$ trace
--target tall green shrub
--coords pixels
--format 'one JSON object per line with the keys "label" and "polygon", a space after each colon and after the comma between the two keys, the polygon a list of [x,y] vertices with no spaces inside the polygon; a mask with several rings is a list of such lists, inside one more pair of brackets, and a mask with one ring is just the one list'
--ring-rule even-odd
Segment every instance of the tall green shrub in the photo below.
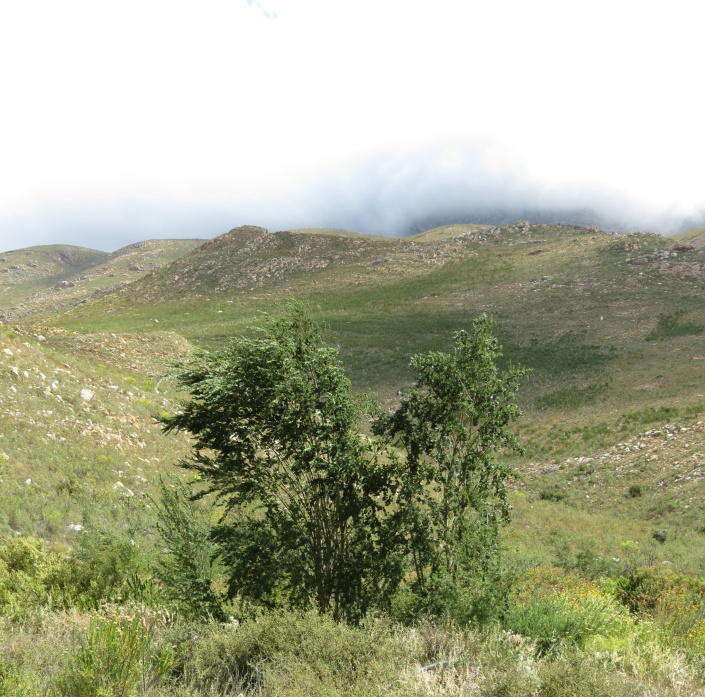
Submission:
{"label": "tall green shrub", "polygon": [[170,646],[158,647],[154,640],[154,631],[138,617],[129,618],[94,617],[76,651],[69,656],[54,681],[52,697],[131,697],[145,694],[167,674],[173,662],[173,654]]}
{"label": "tall green shrub", "polygon": [[392,415],[378,419],[374,431],[404,451],[405,457],[405,480],[401,501],[411,532],[411,551],[416,589],[428,597],[454,596],[458,588],[482,585],[484,580],[497,575],[499,556],[499,529],[509,518],[506,481],[513,471],[496,456],[501,449],[517,450],[519,445],[507,426],[520,414],[515,400],[521,369],[502,370],[499,364],[501,353],[491,320],[484,314],[473,321],[469,332],[461,331],[455,334],[453,350],[449,353],[435,351],[415,356],[410,364],[416,375],[416,385],[402,397],[400,405]]}
{"label": "tall green shrub", "polygon": [[220,596],[215,587],[217,569],[216,562],[217,548],[210,536],[210,520],[201,512],[196,510],[190,498],[191,492],[187,485],[175,478],[160,481],[159,496],[153,500],[156,511],[157,529],[160,535],[165,551],[157,566],[156,571],[170,598],[186,616],[198,619],[225,619]]}
{"label": "tall green shrub", "polygon": [[[519,414],[514,398],[521,371],[499,369],[500,352],[490,320],[483,315],[473,322],[470,332],[457,332],[452,352],[433,352],[417,356],[411,361],[418,380],[391,416],[366,408],[366,402],[353,396],[336,349],[324,343],[320,332],[303,309],[294,308],[283,319],[271,320],[256,336],[236,338],[221,352],[203,352],[179,372],[180,384],[191,394],[179,413],[165,420],[166,430],[186,430],[196,441],[193,456],[182,465],[198,475],[201,488],[197,496],[214,494],[224,514],[211,533],[227,572],[229,597],[242,597],[270,606],[315,607],[339,620],[357,621],[373,606],[386,606],[404,578],[412,578],[413,592],[425,598],[441,598],[441,607],[476,606],[480,615],[497,600],[489,597],[499,586],[499,527],[509,518],[505,483],[512,470],[496,458],[498,449],[519,447],[507,426]],[[365,419],[373,421],[374,439],[362,434]],[[466,620],[474,613],[462,610]]]}
{"label": "tall green shrub", "polygon": [[318,329],[302,309],[295,308],[283,319],[270,321],[255,337],[236,338],[221,352],[201,353],[195,362],[182,368],[179,381],[191,393],[181,412],[165,421],[167,430],[179,429],[189,432],[196,442],[193,457],[182,465],[199,475],[207,493],[215,494],[225,514],[212,533],[229,573],[229,596],[242,596],[271,605],[307,606],[312,600],[319,610],[354,622],[395,588],[402,574],[404,553],[397,502],[398,478],[395,460],[384,456],[377,444],[360,433],[360,423],[366,412],[352,394],[336,349],[325,344]]}

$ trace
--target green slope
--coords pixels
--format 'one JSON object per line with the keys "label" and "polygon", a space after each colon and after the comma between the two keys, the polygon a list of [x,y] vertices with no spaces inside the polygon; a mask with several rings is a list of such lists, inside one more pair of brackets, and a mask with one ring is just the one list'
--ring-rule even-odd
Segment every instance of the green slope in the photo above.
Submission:
{"label": "green slope", "polygon": [[67,245],[43,245],[0,253],[0,311],[18,304],[35,292],[49,289],[82,271],[104,262],[110,257],[108,253],[86,248]]}
{"label": "green slope", "polygon": [[[497,319],[509,356],[531,367],[534,372],[524,395],[526,407],[542,420],[559,416],[572,423],[583,410],[591,411],[590,394],[594,393],[602,414],[618,416],[623,410],[637,408],[645,399],[654,404],[696,400],[701,338],[699,334],[658,341],[645,341],[662,311],[687,310],[692,321],[705,321],[699,252],[671,253],[669,240],[657,236],[637,235],[622,237],[575,228],[531,226],[529,231],[510,225],[482,242],[459,238],[421,244],[408,240],[333,239],[308,236],[305,243],[294,244],[291,233],[270,234],[245,230],[229,233],[117,292],[73,310],[55,321],[73,329],[148,331],[158,328],[176,331],[198,344],[215,344],[250,325],[262,311],[272,311],[293,296],[307,302],[340,344],[358,386],[391,397],[406,378],[406,363],[413,352],[444,345],[450,332],[465,325],[477,312],[487,311]],[[570,394],[594,383],[607,384],[574,399]],[[560,405],[570,399],[586,402],[567,410]]]}
{"label": "green slope", "polygon": [[[66,309],[88,298],[137,279],[149,272],[171,262],[201,244],[204,240],[176,239],[159,239],[135,243],[119,249],[112,253],[96,252],[79,248],[35,247],[5,254],[8,259],[24,258],[24,271],[15,271],[8,276],[4,295],[0,289],[0,311],[9,320],[36,314],[55,313]],[[64,264],[57,271],[51,263],[53,259]]]}
{"label": "green slope", "polygon": [[705,227],[695,229],[677,234],[671,238],[679,244],[693,245],[697,248],[701,248],[705,247]]}
{"label": "green slope", "polygon": [[0,333],[0,534],[32,534],[55,540],[73,539],[80,526],[88,530],[139,527],[145,530],[148,513],[141,495],[151,489],[164,466],[186,451],[184,438],[164,436],[153,417],[174,408],[173,396],[168,391],[168,383],[157,381],[172,359],[188,354],[188,345],[178,336],[161,333],[139,336],[83,334],[78,335],[59,330],[26,327]]}
{"label": "green slope", "polygon": [[[145,361],[164,336],[212,347],[260,322],[262,312],[278,312],[286,301],[296,298],[308,304],[341,349],[356,388],[377,393],[390,406],[409,379],[408,359],[416,351],[447,346],[450,334],[484,310],[496,318],[508,358],[532,369],[520,396],[526,413],[518,427],[526,454],[513,460],[524,478],[517,483],[515,523],[507,539],[524,556],[550,561],[560,540],[576,549],[589,543],[608,557],[630,554],[637,560],[670,559],[683,568],[698,568],[703,481],[691,478],[691,454],[705,451],[705,435],[699,426],[688,431],[687,447],[644,434],[671,421],[691,426],[705,409],[705,281],[700,273],[700,250],[672,251],[673,241],[656,235],[616,235],[576,227],[512,225],[418,242],[418,240],[331,236],[308,232],[268,233],[256,228],[238,229],[193,249],[175,261],[103,296],[50,319],[52,348],[64,363],[79,360],[96,380],[95,361],[80,346],[127,340]],[[103,371],[119,386],[117,376],[147,375],[126,351],[102,350]],[[155,461],[152,479],[165,462],[174,463],[185,444],[175,445],[155,429],[144,427],[144,438],[160,460]],[[26,466],[16,478],[15,497],[25,474],[41,471],[47,443],[28,435],[29,424],[17,431],[32,444],[21,456]],[[649,340],[662,314],[686,311],[676,323],[676,332]],[[53,467],[57,478],[77,457],[72,449],[59,456]],[[150,407],[130,407],[136,423],[150,424]],[[103,410],[106,419],[127,407],[119,400],[106,402]],[[670,530],[668,546],[653,541],[650,535],[656,527]],[[173,397],[144,390],[136,400],[159,401]],[[639,460],[640,443],[647,441],[656,460]],[[57,494],[57,505],[75,516],[64,494]],[[683,479],[659,483],[669,472],[683,473]],[[643,486],[642,496],[629,497],[629,487]],[[691,333],[678,333],[678,322],[687,323]],[[15,411],[27,413],[37,408],[35,402]],[[101,487],[116,484],[107,476]]]}

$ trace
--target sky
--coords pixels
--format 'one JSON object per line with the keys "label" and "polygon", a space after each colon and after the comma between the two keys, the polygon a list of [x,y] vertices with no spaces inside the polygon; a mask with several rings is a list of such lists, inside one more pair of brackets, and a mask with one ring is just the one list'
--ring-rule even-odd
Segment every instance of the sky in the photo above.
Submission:
{"label": "sky", "polygon": [[696,0],[491,0],[47,0],[5,2],[0,13],[0,63],[3,104],[0,108],[0,249],[48,243],[72,243],[104,249],[151,237],[212,237],[244,223],[279,229],[310,226],[337,226],[378,233],[403,234],[424,221],[530,211],[584,211],[618,227],[671,231],[705,212],[705,158],[702,30],[705,6]]}

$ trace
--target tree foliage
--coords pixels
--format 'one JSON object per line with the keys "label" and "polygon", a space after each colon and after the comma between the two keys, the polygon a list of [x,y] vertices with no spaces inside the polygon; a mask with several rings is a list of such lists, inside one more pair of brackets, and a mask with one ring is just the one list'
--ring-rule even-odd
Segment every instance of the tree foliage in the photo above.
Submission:
{"label": "tree foliage", "polygon": [[229,593],[272,605],[283,601],[294,606],[306,606],[312,597],[319,610],[353,621],[361,617],[372,603],[379,602],[394,589],[402,573],[403,547],[397,522],[395,461],[387,459],[376,443],[361,434],[359,426],[365,412],[362,404],[354,399],[336,349],[323,343],[319,331],[300,307],[282,319],[272,321],[254,337],[235,338],[222,352],[204,354],[181,372],[180,379],[191,395],[182,412],[167,420],[167,429],[184,429],[195,438],[195,455],[183,465],[200,475],[206,492],[215,494],[226,512],[213,534],[229,572]]}
{"label": "tree foliage", "polygon": [[[457,332],[453,351],[420,354],[411,361],[417,380],[393,415],[385,414],[353,395],[336,348],[327,345],[306,312],[296,306],[282,319],[272,320],[254,336],[234,338],[222,352],[202,352],[195,361],[183,367],[178,378],[191,395],[180,413],[166,420],[166,428],[189,431],[195,442],[193,457],[182,464],[201,478],[201,495],[214,494],[225,514],[210,534],[228,571],[228,593],[265,604],[304,607],[313,601],[320,611],[355,622],[373,606],[385,605],[403,579],[411,579],[416,590],[427,593],[441,576],[455,584],[471,573],[487,574],[497,554],[499,525],[508,519],[505,481],[511,470],[494,458],[498,449],[518,447],[507,426],[518,414],[514,399],[519,370],[501,371],[497,362],[501,354],[487,317],[477,318],[469,333]],[[363,434],[363,421],[372,419],[374,438]]]}
{"label": "tree foliage", "polygon": [[222,608],[221,599],[215,589],[217,549],[210,536],[210,522],[202,512],[195,510],[191,499],[191,489],[177,478],[173,477],[160,482],[159,497],[152,500],[156,513],[156,526],[167,553],[162,557],[156,571],[159,578],[175,603],[179,606],[184,615],[206,620],[211,619],[224,620],[225,616]]}
{"label": "tree foliage", "polygon": [[374,424],[376,434],[387,438],[404,452],[406,477],[401,500],[407,517],[411,538],[410,550],[417,589],[428,591],[442,579],[456,587],[470,574],[477,580],[490,573],[498,557],[499,529],[509,518],[506,481],[513,471],[497,457],[498,451],[520,447],[507,426],[520,414],[516,402],[516,390],[523,371],[515,368],[505,371],[500,368],[501,351],[493,332],[494,324],[485,314],[473,321],[469,332],[457,331],[451,352],[435,351],[415,356],[410,364],[417,378],[415,386],[406,393],[394,413]]}

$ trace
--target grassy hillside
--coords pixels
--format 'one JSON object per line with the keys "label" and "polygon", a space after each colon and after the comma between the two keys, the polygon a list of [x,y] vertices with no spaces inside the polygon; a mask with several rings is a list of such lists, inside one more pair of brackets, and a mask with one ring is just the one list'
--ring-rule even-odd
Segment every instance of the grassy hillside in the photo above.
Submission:
{"label": "grassy hillside", "polygon": [[158,474],[186,449],[184,439],[163,436],[154,417],[173,408],[173,400],[159,379],[171,360],[188,354],[188,345],[174,334],[155,333],[145,336],[80,334],[34,327],[0,332],[0,477],[3,483],[0,495],[0,534],[33,534],[51,540],[72,540],[81,529],[126,529],[147,519],[141,494],[152,486]]}
{"label": "grassy hillside", "polygon": [[[0,641],[11,648],[0,667],[0,692],[36,697],[61,684],[67,697],[80,681],[101,680],[132,659],[119,647],[142,646],[129,672],[141,681],[132,694],[153,697],[196,695],[363,695],[604,696],[701,694],[705,669],[705,387],[705,253],[697,245],[653,235],[615,235],[584,228],[521,224],[500,227],[452,225],[405,239],[374,238],[332,230],[267,231],[253,227],[239,228],[204,244],[189,240],[180,246],[132,245],[76,273],[74,300],[88,300],[51,316],[49,294],[33,296],[45,315],[0,327]],[[511,592],[506,610],[492,626],[476,630],[429,622],[403,628],[404,597],[387,617],[352,630],[324,618],[260,611],[254,620],[241,607],[231,610],[242,622],[197,624],[181,618],[151,574],[159,554],[151,499],[161,474],[174,471],[190,445],[186,437],[162,432],[156,417],[178,410],[178,393],[165,375],[172,360],[187,357],[194,346],[216,346],[259,323],[263,312],[278,312],[292,298],[304,301],[339,346],[356,389],[371,391],[390,407],[409,380],[408,359],[418,351],[448,347],[450,335],[484,310],[496,319],[507,359],[532,368],[519,395],[525,414],[516,428],[526,452],[511,459],[518,473],[511,487],[512,521],[502,537]],[[24,564],[15,577],[6,573],[9,564]],[[31,534],[50,542],[49,546],[23,537]]]}
{"label": "grassy hillside", "polygon": [[491,229],[492,226],[483,224],[471,223],[462,223],[437,227],[411,236],[410,239],[417,241],[433,242],[448,239],[459,236],[481,234]]}
{"label": "grassy hillside", "polygon": [[44,245],[0,253],[0,311],[5,312],[11,307],[20,303],[34,292],[51,289],[77,273],[106,261],[110,255],[100,251],[68,245]]}
{"label": "grassy hillside", "polygon": [[705,228],[702,227],[674,235],[672,239],[676,241],[679,244],[688,244],[700,248],[705,247]]}
{"label": "grassy hillside", "polygon": [[[700,250],[673,251],[673,241],[654,235],[615,235],[583,228],[520,224],[462,232],[439,240],[344,238],[246,228],[232,231],[114,293],[80,306],[52,321],[57,325],[76,331],[145,332],[172,331],[196,345],[217,346],[229,336],[257,323],[261,312],[277,311],[291,297],[305,301],[340,346],[356,388],[374,392],[390,405],[409,379],[408,360],[414,352],[447,346],[450,334],[483,310],[495,317],[508,359],[531,368],[520,395],[525,414],[518,428],[526,453],[515,460],[533,497],[553,486],[553,471],[570,457],[594,457],[640,433],[670,422],[689,423],[705,411],[703,330],[705,326],[705,289]],[[653,511],[645,502],[658,495],[652,484],[658,473],[646,470],[618,484],[614,499],[599,501],[600,515],[621,518],[627,511],[647,542],[655,525],[670,521],[698,530],[700,506],[686,503]],[[573,492],[546,505],[575,509],[588,502],[584,515],[595,514],[594,499],[582,499],[581,486],[614,486],[597,474],[558,485]],[[649,492],[636,502],[623,498],[630,486],[641,484]],[[662,467],[680,467],[672,457],[658,460]],[[607,459],[609,473],[618,465]],[[677,487],[672,497],[682,497]]]}
{"label": "grassy hillside", "polygon": [[[54,322],[78,330],[132,331],[173,330],[197,344],[214,345],[255,322],[260,312],[274,310],[292,296],[307,302],[340,345],[357,386],[391,400],[407,378],[406,364],[413,352],[446,345],[451,331],[463,327],[473,315],[486,310],[497,320],[508,357],[533,369],[522,398],[538,433],[555,425],[568,429],[599,420],[615,427],[624,414],[648,406],[683,408],[701,403],[701,324],[705,323],[700,251],[671,252],[672,242],[654,235],[617,236],[578,228],[539,226],[510,226],[481,233],[483,239],[456,237],[440,241],[343,239],[242,230],[229,233],[115,293],[75,309]],[[676,324],[656,332],[660,314],[669,315]],[[563,439],[551,438],[547,450],[565,448]]]}
{"label": "grassy hillside", "polygon": [[0,311],[6,319],[16,319],[34,314],[49,314],[62,311],[87,299],[135,280],[149,272],[173,261],[200,244],[202,240],[180,240],[148,240],[123,247],[112,253],[107,253],[68,247],[34,247],[5,254],[5,258],[20,266],[19,270],[11,269],[13,275],[7,275],[5,287],[0,286]]}

